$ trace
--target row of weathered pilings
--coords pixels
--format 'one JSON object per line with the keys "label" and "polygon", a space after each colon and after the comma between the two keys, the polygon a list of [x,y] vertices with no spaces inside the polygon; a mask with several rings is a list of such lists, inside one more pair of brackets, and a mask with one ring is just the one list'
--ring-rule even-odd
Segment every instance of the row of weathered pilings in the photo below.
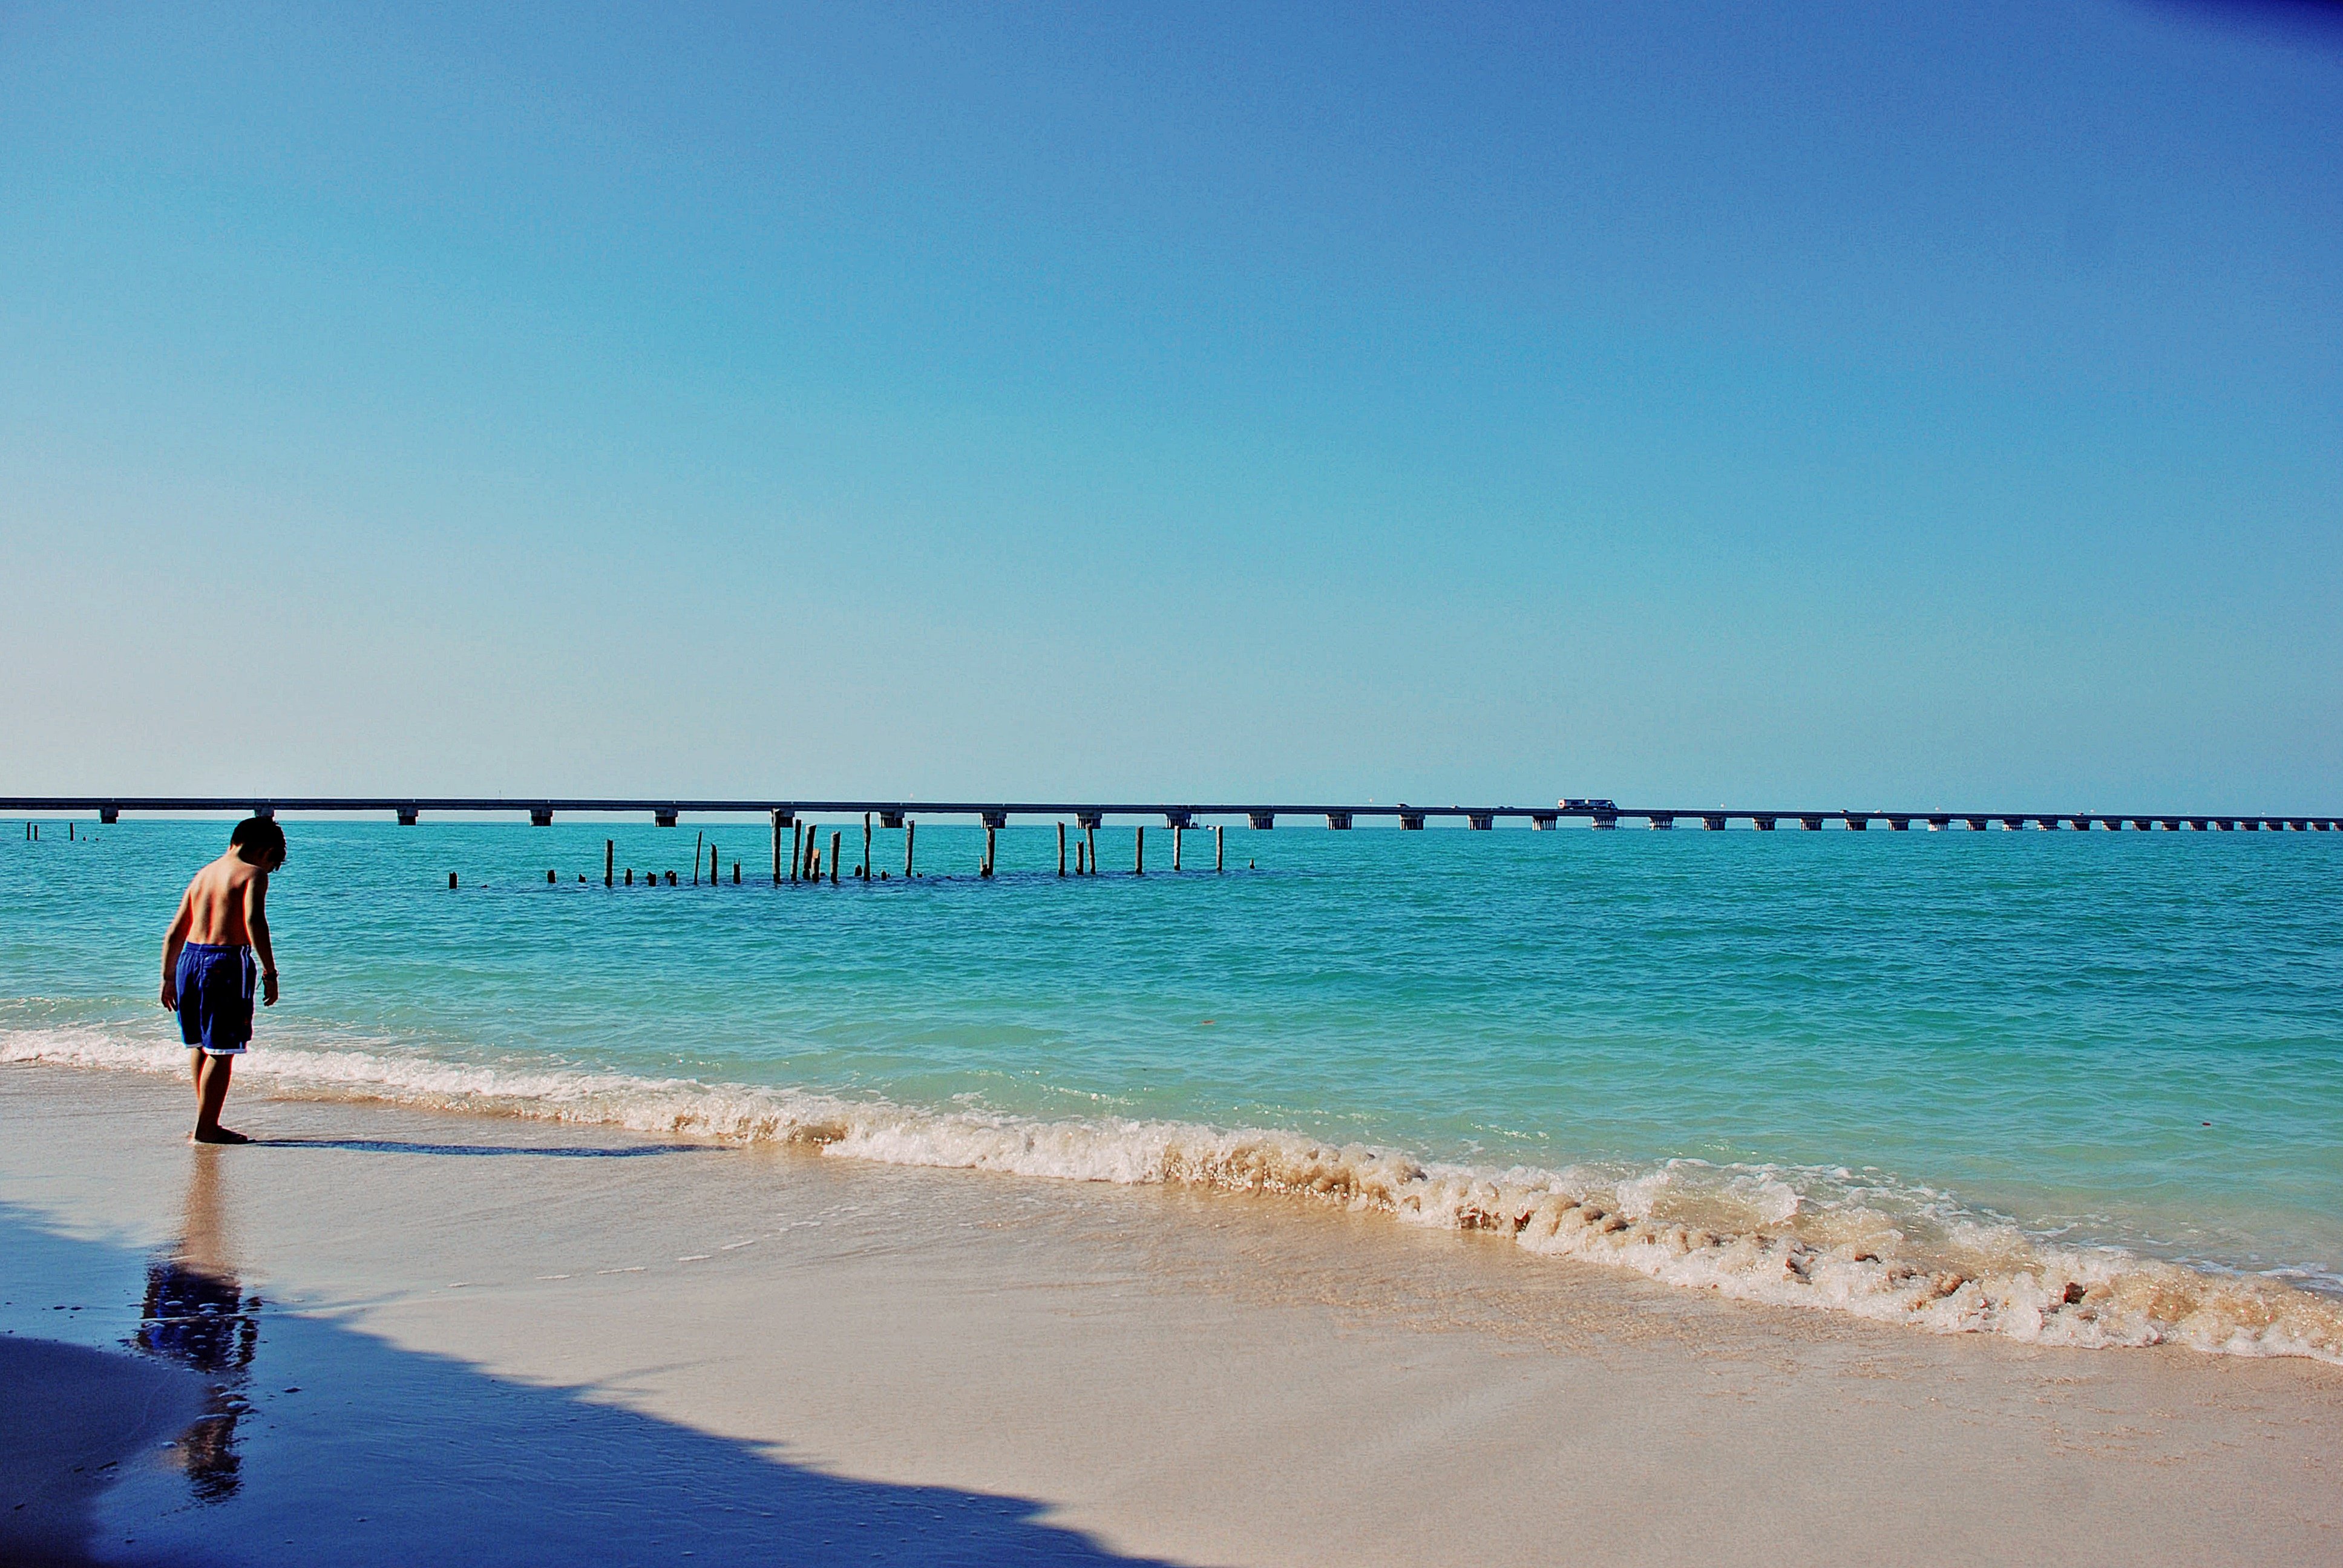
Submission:
{"label": "row of weathered pilings", "polygon": [[[817,824],[792,824],[787,859],[783,859],[780,819],[777,812],[772,827],[772,885],[820,883],[825,878],[835,886],[844,875],[843,829],[831,829],[825,857]],[[1066,823],[1057,823],[1057,876],[1095,876],[1099,869],[1095,825],[1081,829],[1070,862]],[[691,885],[699,886],[702,868],[711,887],[723,879],[720,849],[703,834],[696,838]],[[635,886],[634,868],[618,868],[616,839],[605,839],[604,886]],[[852,879],[868,883],[874,879],[873,824],[867,814],[862,824],[862,859],[850,874]],[[904,836],[903,879],[916,878],[916,822],[907,819],[900,824]],[[978,876],[990,879],[995,873],[998,827],[987,825]],[[1185,825],[1172,827],[1172,870],[1183,870]],[[1143,826],[1135,831],[1132,874],[1144,876],[1146,831]],[[1212,826],[1214,872],[1225,871],[1224,828]],[[737,886],[743,881],[740,861],[731,863],[731,882]],[[647,872],[646,885],[656,885],[663,873]],[[667,886],[678,885],[677,872],[664,872]],[[558,872],[547,870],[547,883],[558,883]],[[877,869],[876,879],[889,880],[891,873]],[[459,886],[458,875],[449,873],[449,889]]]}

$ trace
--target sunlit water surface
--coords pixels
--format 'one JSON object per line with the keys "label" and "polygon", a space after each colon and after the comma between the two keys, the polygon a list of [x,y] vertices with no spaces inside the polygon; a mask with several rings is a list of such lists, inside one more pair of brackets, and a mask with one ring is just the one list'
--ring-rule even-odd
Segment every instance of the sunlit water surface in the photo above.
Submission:
{"label": "sunlit water surface", "polygon": [[[919,879],[901,879],[902,834],[875,835],[883,883],[773,887],[765,823],[422,823],[287,820],[292,856],[270,894],[285,1000],[263,1017],[253,1065],[277,1047],[816,1091],[938,1111],[1273,1129],[1479,1167],[1645,1169],[1677,1159],[1929,1191],[2048,1235],[2333,1288],[2343,1276],[2343,834],[1357,831],[1229,829],[1225,874],[1212,872],[1211,834],[1192,830],[1176,876],[1167,830],[1148,831],[1149,874],[1133,877],[1131,828],[1101,831],[1104,876],[1059,879],[1053,828],[1005,830],[996,879],[976,880],[980,829],[921,825]],[[224,845],[226,823],[131,821],[0,839],[0,1030],[22,1055],[55,1040],[175,1040],[155,998],[159,940],[185,877]],[[716,843],[725,879],[690,885],[696,833]],[[602,887],[605,838],[638,886]],[[860,852],[860,822],[844,826],[850,869]]]}

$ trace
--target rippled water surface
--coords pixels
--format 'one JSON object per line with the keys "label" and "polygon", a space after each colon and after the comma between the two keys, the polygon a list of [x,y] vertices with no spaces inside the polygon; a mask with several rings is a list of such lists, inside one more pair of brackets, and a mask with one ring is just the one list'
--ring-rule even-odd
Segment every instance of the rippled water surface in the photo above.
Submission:
{"label": "rippled water surface", "polygon": [[[1148,831],[1149,874],[1132,877],[1130,828],[1100,833],[1105,876],[1059,879],[1052,828],[1004,831],[996,879],[976,880],[980,829],[922,825],[918,880],[901,879],[902,834],[876,834],[882,883],[773,888],[763,822],[418,825],[287,820],[293,853],[271,896],[286,1000],[263,1018],[254,1065],[275,1045],[782,1087],[1034,1119],[1123,1118],[1278,1129],[1487,1168],[1667,1161],[1843,1171],[2014,1218],[2028,1230],[2331,1286],[2343,1272],[2343,834],[1494,832],[1230,829],[1227,873],[1212,873],[1210,833],[1187,835],[1185,871],[1170,874],[1170,833]],[[153,1000],[160,937],[185,877],[225,843],[226,823],[131,821],[0,839],[0,1030],[13,1038],[173,1039]],[[622,869],[679,872],[679,888],[600,885],[605,838]],[[717,844],[726,880],[689,886],[696,832]]]}

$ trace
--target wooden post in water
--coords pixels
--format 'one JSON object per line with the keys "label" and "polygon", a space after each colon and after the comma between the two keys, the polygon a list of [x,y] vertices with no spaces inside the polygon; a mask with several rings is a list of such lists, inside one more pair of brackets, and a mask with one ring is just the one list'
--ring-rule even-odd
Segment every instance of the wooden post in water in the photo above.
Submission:
{"label": "wooden post in water", "polygon": [[711,842],[708,848],[708,859],[709,885],[712,888],[716,887],[719,880],[719,866],[718,848]]}
{"label": "wooden post in water", "polygon": [[915,826],[915,821],[907,818],[904,823],[905,839],[904,875],[907,881],[913,877]]}
{"label": "wooden post in water", "polygon": [[701,850],[704,847],[705,831],[695,835],[695,851],[693,886],[698,886]]}
{"label": "wooden post in water", "polygon": [[615,849],[615,840],[606,839],[605,876],[605,887],[608,888],[614,885]]}
{"label": "wooden post in water", "polygon": [[548,885],[554,885],[558,879],[555,870],[549,869],[547,873],[547,879]]}
{"label": "wooden post in water", "polygon": [[1141,825],[1135,830],[1134,875],[1143,875],[1144,866],[1144,826]]}
{"label": "wooden post in water", "polygon": [[458,885],[457,873],[449,872],[447,884],[450,890],[456,890]]}
{"label": "wooden post in water", "polygon": [[739,862],[733,862],[732,867],[732,879],[735,886],[741,885],[741,867]]}
{"label": "wooden post in water", "polygon": [[634,883],[634,879],[631,867],[625,869],[623,886],[631,887]]}
{"label": "wooden post in water", "polygon": [[872,876],[871,856],[872,839],[871,813],[866,811],[863,815],[863,858],[860,874],[861,879],[868,881]]}
{"label": "wooden post in water", "polygon": [[1061,820],[1057,823],[1057,839],[1058,859],[1057,875],[1061,878],[1067,876],[1067,838],[1065,823]]}
{"label": "wooden post in water", "polygon": [[773,885],[779,886],[781,879],[781,862],[780,832],[782,813],[777,809],[771,812],[771,871]]}
{"label": "wooden post in water", "polygon": [[842,832],[835,829],[830,836],[830,877],[833,886],[838,883],[840,877],[840,869],[839,861],[841,854]]}
{"label": "wooden post in water", "polygon": [[1086,874],[1093,875],[1097,874],[1098,859],[1095,826],[1084,829],[1088,870]]}
{"label": "wooden post in water", "polygon": [[789,881],[793,884],[799,882],[802,867],[803,851],[802,840],[805,829],[804,825],[792,821]]}
{"label": "wooden post in water", "polygon": [[1172,829],[1173,836],[1173,857],[1172,868],[1175,873],[1182,869],[1182,855],[1184,825],[1175,824]]}
{"label": "wooden post in water", "polygon": [[988,821],[985,829],[985,843],[980,870],[980,878],[990,879],[993,874],[994,860],[996,850],[996,829]]}
{"label": "wooden post in water", "polygon": [[1215,840],[1215,873],[1224,872],[1224,825],[1216,824],[1213,829]]}

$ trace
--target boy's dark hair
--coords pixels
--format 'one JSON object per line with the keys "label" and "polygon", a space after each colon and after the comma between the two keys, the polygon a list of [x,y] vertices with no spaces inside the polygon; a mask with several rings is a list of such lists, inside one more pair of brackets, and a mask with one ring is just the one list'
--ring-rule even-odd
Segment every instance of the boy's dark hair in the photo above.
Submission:
{"label": "boy's dark hair", "polygon": [[242,853],[242,858],[255,864],[263,864],[272,858],[281,856],[287,848],[283,829],[270,818],[255,816],[237,822],[231,834],[231,848]]}

